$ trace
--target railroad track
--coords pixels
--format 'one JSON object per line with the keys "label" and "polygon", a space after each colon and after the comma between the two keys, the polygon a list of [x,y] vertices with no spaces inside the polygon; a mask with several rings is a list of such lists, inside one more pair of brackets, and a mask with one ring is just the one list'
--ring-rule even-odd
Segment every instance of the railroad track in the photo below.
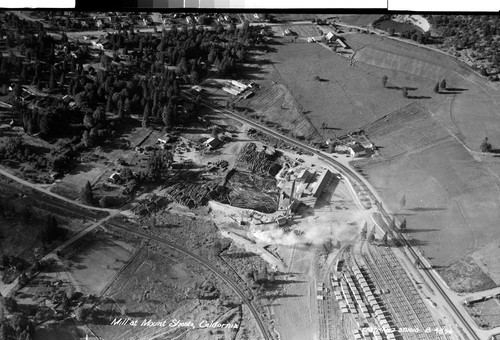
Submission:
{"label": "railroad track", "polygon": [[258,312],[247,297],[244,291],[225,274],[215,266],[200,256],[179,246],[174,243],[153,235],[148,234],[139,230],[136,230],[114,221],[110,221],[106,224],[111,226],[137,236],[144,238],[149,239],[173,249],[181,253],[190,257],[202,265],[210,270],[231,287],[247,306],[254,317],[256,321],[264,339],[269,340],[271,339],[264,324],[261,319]]}
{"label": "railroad track", "polygon": [[[167,246],[194,259],[201,264],[213,272],[231,287],[247,306],[254,317],[256,321],[264,339],[269,340],[271,339],[257,311],[245,294],[243,290],[238,287],[231,279],[216,267],[201,257],[173,243],[155,236],[147,234],[138,230],[134,230],[116,222],[108,221],[106,224],[128,232],[137,236],[150,239]],[[16,192],[29,196],[37,195],[44,198],[39,205],[43,208],[63,214],[69,214],[83,218],[91,218],[95,219],[104,216],[102,211],[91,209],[93,208],[86,209],[48,195],[43,192],[35,188],[27,187],[21,183],[11,184],[0,180],[0,188],[12,192]]]}
{"label": "railroad track", "polygon": [[[291,145],[295,146],[305,151],[313,154],[319,156],[321,160],[335,168],[351,181],[356,183],[366,191],[383,216],[388,222],[391,218],[381,202],[372,191],[356,173],[327,154],[279,133],[267,127],[261,125],[249,119],[236,114],[226,109],[219,105],[214,105],[203,99],[202,98],[201,103],[206,106],[227,116],[238,121],[243,122],[267,134],[280,139]],[[469,322],[455,305],[441,286],[439,282],[429,270],[424,270],[424,274],[432,283],[443,297],[448,305],[453,311],[456,316],[465,327],[474,340],[481,340]],[[398,237],[409,250],[415,259],[420,259],[420,257],[406,239],[399,229],[396,233]],[[189,100],[194,100],[194,96],[185,90],[180,93]]]}
{"label": "railroad track", "polygon": [[89,218],[96,220],[104,217],[110,213],[100,210],[93,209],[89,207],[88,209],[78,206],[52,196],[40,190],[26,186],[21,183],[8,183],[8,178],[0,174],[0,189],[9,192],[9,194],[16,193],[28,196],[36,196],[32,199],[36,201],[36,206],[43,209],[46,209],[64,216],[68,214],[82,218],[88,219]]}

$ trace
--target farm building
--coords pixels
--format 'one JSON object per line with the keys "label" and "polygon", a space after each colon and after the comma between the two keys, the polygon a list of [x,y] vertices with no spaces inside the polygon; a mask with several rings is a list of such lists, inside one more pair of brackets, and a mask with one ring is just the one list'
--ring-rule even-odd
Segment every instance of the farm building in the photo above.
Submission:
{"label": "farm building", "polygon": [[339,44],[345,49],[350,49],[350,48],[342,39],[338,38],[335,41]]}
{"label": "farm building", "polygon": [[240,93],[239,91],[233,88],[229,87],[222,87],[222,90],[228,93],[236,96],[237,95]]}
{"label": "farm building", "polygon": [[234,96],[236,96],[241,93],[237,90],[230,87],[228,87],[224,86],[222,89],[223,91],[233,95]]}
{"label": "farm building", "polygon": [[323,191],[325,191],[333,178],[333,174],[330,170],[326,170],[326,171],[322,173],[317,182],[316,185],[313,190],[312,195],[315,197],[319,197]]}
{"label": "farm building", "polygon": [[364,149],[361,145],[355,144],[354,145],[348,146],[349,154],[350,152],[351,157],[359,157],[367,154],[366,149]]}
{"label": "farm building", "polygon": [[229,83],[235,87],[241,90],[242,91],[246,90],[248,87],[248,85],[246,85],[238,81],[234,80],[230,80]]}
{"label": "farm building", "polygon": [[468,306],[472,306],[474,304],[478,302],[482,302],[488,299],[484,296],[481,297],[470,297],[465,299],[464,301],[464,305]]}
{"label": "farm building", "polygon": [[336,36],[334,36],[336,35],[332,33],[334,32],[329,32],[325,35],[325,40],[326,38],[327,42],[331,42],[335,41]]}
{"label": "farm building", "polygon": [[221,142],[218,138],[212,137],[202,143],[210,149],[212,149],[218,147],[221,143]]}
{"label": "farm building", "polygon": [[374,146],[372,142],[364,135],[351,135],[350,137],[354,144],[358,144],[362,146],[364,149],[369,150],[373,150],[374,148]]}

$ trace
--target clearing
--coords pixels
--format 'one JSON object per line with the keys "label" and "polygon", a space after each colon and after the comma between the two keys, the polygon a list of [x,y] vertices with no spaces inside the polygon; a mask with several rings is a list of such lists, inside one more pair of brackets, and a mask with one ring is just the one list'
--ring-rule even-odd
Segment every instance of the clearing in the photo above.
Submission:
{"label": "clearing", "polygon": [[[274,44],[275,51],[266,55],[274,62],[268,68],[267,78],[288,89],[304,115],[319,130],[324,122],[327,127],[319,132],[325,137],[342,134],[357,128],[381,117],[388,112],[406,105],[410,101],[383,87],[381,83],[383,72],[375,70],[365,70],[356,66],[349,66],[349,60],[335,53],[319,44],[301,43]],[[276,119],[267,119],[277,123],[286,124],[282,116]],[[286,104],[280,108],[285,114],[289,108]],[[258,92],[253,101],[260,100]],[[249,102],[249,107],[253,109],[253,105]],[[255,110],[260,110],[258,105]]]}
{"label": "clearing", "polygon": [[[460,290],[474,290],[484,286],[491,287],[493,281],[484,274],[485,284],[469,281],[481,269],[474,261],[467,263],[476,265],[473,270],[458,274],[450,264],[460,265],[463,256],[478,250],[500,235],[494,226],[498,216],[492,212],[499,206],[497,189],[498,179],[492,176],[482,163],[476,161],[464,147],[420,104],[412,104],[404,108],[393,112],[380,120],[368,125],[363,128],[369,137],[380,149],[375,157],[357,162],[389,206],[401,218],[406,217],[408,228],[407,233],[411,234],[413,244],[422,249],[434,265],[438,266],[443,276],[449,285]],[[404,194],[406,202],[402,207],[400,201]],[[469,288],[462,286],[465,281],[471,284]],[[457,281],[462,274],[464,281]]]}
{"label": "clearing", "polygon": [[87,236],[83,239],[81,239],[69,249],[65,251],[64,261],[68,269],[68,271],[75,281],[76,285],[76,289],[86,294],[101,294],[111,280],[131,256],[134,248],[124,243],[111,241],[110,239],[99,239]]}

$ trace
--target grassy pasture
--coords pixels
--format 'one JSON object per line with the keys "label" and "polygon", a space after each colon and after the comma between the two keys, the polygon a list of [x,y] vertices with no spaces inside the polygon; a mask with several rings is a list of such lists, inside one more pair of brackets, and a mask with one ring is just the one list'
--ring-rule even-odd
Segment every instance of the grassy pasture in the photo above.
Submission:
{"label": "grassy pasture", "polygon": [[414,30],[418,32],[422,32],[422,30],[417,26],[411,24],[399,22],[397,22],[393,20],[383,20],[374,25],[376,27],[383,30],[387,31],[391,28],[393,28],[396,33],[401,33],[405,31],[410,31]]}
{"label": "grassy pasture", "polygon": [[[276,71],[267,77],[287,86],[311,122],[319,129],[323,122],[331,129],[321,131],[326,136],[364,127],[368,135],[376,145],[381,146],[380,157],[360,162],[368,178],[394,212],[406,216],[414,244],[423,250],[434,265],[446,267],[463,260],[464,255],[475,255],[463,280],[457,287],[471,290],[496,284],[485,273],[480,257],[488,256],[479,251],[500,236],[495,227],[498,219],[500,181],[496,174],[500,174],[500,164],[495,157],[483,158],[481,163],[478,156],[470,153],[468,149],[477,151],[482,140],[487,135],[495,148],[500,145],[500,127],[497,85],[486,82],[465,66],[447,56],[403,43],[372,35],[348,34],[347,43],[357,50],[355,67],[349,66],[349,61],[316,44],[289,44],[275,45],[276,51],[268,54]],[[433,92],[434,85],[443,78],[447,79],[447,89],[438,94]],[[418,98],[403,98],[397,89],[404,86],[411,87],[409,95]],[[390,88],[382,88],[381,77],[388,74]],[[482,282],[472,280],[477,271],[484,274]],[[407,206],[400,208],[399,203],[402,194],[406,195]],[[452,284],[456,284],[454,274],[444,276]]]}
{"label": "grassy pasture", "polygon": [[[303,115],[300,107],[293,96],[284,84],[274,84],[265,82],[256,92],[256,96],[241,101],[236,106],[246,106],[256,113],[249,114],[260,117],[264,121],[279,123],[285,130],[292,132],[295,137],[316,136],[319,134],[309,120],[307,116]],[[274,71],[270,70],[271,74],[278,78],[280,76]]]}
{"label": "grassy pasture", "polygon": [[320,36],[320,33],[318,29],[316,24],[305,24],[301,25],[291,25],[273,26],[272,28],[276,35],[283,35],[284,31],[287,29],[294,33],[291,37],[295,36],[303,38]]}
{"label": "grassy pasture", "polygon": [[383,158],[390,159],[398,155],[418,149],[444,139],[449,139],[451,136],[436,120],[432,119],[430,114],[425,107],[418,103],[414,102],[379,119],[363,127],[363,129],[371,139],[377,140],[380,144],[376,144],[381,148],[380,153]]}
{"label": "grassy pasture", "polygon": [[[422,101],[471,150],[478,151],[482,140],[487,136],[495,147],[500,145],[500,136],[497,132],[500,128],[500,109],[498,103],[500,86],[491,82],[476,74],[467,66],[448,56],[404,43],[372,35],[359,35],[355,34],[348,37],[348,43],[357,50],[355,57],[360,67],[369,69],[374,66],[387,74],[389,78],[389,84],[393,82],[400,83],[401,76],[406,75],[424,95],[432,98],[428,100]],[[432,92],[434,85],[442,79],[446,79],[447,89],[438,94]]]}
{"label": "grassy pasture", "polygon": [[475,252],[471,255],[474,260],[481,268],[485,273],[489,275],[496,284],[496,285],[500,285],[500,263],[498,260],[500,257],[500,239],[496,239],[478,251]]}
{"label": "grassy pasture", "polygon": [[336,17],[340,18],[342,22],[348,24],[358,26],[366,26],[371,24],[382,15],[380,14],[358,14],[354,15],[350,14],[343,14],[341,15],[337,15]]}
{"label": "grassy pasture", "polygon": [[441,80],[446,73],[446,69],[445,68],[426,61],[400,55],[388,52],[371,47],[364,47],[355,53],[355,58],[357,61],[379,67],[407,73],[429,79],[436,82]]}
{"label": "grassy pasture", "polygon": [[[334,133],[339,134],[350,131],[375,120],[388,112],[403,106],[411,102],[399,93],[383,88],[380,80],[384,73],[377,70],[365,70],[359,67],[349,66],[349,61],[318,44],[293,43],[291,44],[275,45],[277,51],[267,54],[274,63],[275,72],[269,74],[269,78],[287,86],[296,101],[300,103],[306,115],[316,128],[320,128],[322,123],[326,123],[330,129],[320,132],[329,137]],[[320,79],[315,79],[317,75]]]}
{"label": "grassy pasture", "polygon": [[[434,265],[442,266],[443,276],[453,288],[463,290],[472,290],[496,284],[484,272],[484,266],[480,266],[482,257],[490,256],[480,250],[500,235],[495,225],[498,218],[498,179],[492,175],[484,163],[477,162],[463,146],[421,105],[412,104],[364,127],[371,140],[381,148],[377,158],[364,160],[359,162],[368,178],[390,207],[400,218],[406,217],[412,242],[423,250]],[[468,262],[469,271],[465,272],[459,284],[457,271],[453,267],[461,261],[464,254],[474,254]],[[473,280],[473,275],[481,272],[484,279],[479,283]],[[406,198],[406,205],[402,208],[399,203],[403,194]]]}

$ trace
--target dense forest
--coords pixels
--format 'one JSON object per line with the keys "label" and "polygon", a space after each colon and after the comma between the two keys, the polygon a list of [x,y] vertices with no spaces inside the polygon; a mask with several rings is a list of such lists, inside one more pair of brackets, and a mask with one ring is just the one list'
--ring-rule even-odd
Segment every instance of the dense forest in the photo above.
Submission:
{"label": "dense forest", "polygon": [[458,50],[469,48],[480,58],[485,58],[492,62],[494,67],[499,67],[500,61],[500,17],[497,15],[430,15],[428,18],[429,22],[439,31],[440,35],[446,39],[448,43],[455,47]]}
{"label": "dense forest", "polygon": [[[38,167],[50,166],[54,171],[63,171],[70,166],[75,155],[83,149],[95,146],[116,135],[119,125],[133,115],[140,115],[144,127],[152,123],[163,124],[168,131],[197,113],[197,103],[183,100],[181,93],[181,86],[197,84],[210,72],[219,77],[236,77],[238,72],[238,63],[244,60],[247,51],[261,41],[256,29],[250,27],[248,21],[238,28],[233,22],[226,26],[215,23],[209,28],[193,25],[180,27],[174,26],[157,33],[137,33],[133,27],[121,29],[100,39],[104,49],[92,49],[90,43],[69,38],[64,32],[60,34],[48,32],[40,23],[22,20],[10,12],[4,16],[0,36],[5,36],[4,42],[9,54],[0,58],[0,86],[4,94],[11,85],[13,94],[11,102],[22,127],[28,133],[58,144],[49,162],[30,154],[29,148],[16,149],[22,142],[15,140],[0,145],[0,157],[9,157],[13,155],[19,160],[31,160]],[[22,85],[31,85],[31,97],[26,98]]]}

